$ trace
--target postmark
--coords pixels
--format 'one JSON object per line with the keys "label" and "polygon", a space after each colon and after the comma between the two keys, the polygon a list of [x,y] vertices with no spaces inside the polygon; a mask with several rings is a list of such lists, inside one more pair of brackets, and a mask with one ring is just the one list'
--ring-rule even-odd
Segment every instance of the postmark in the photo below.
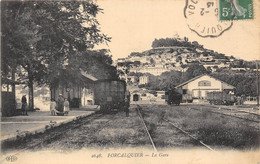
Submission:
{"label": "postmark", "polygon": [[239,20],[250,19],[254,19],[253,4],[253,0],[219,0],[219,11],[220,9],[219,18],[221,20]]}
{"label": "postmark", "polygon": [[229,29],[230,29],[233,23],[232,21],[220,21],[219,19],[218,2],[215,0],[186,0],[186,4],[184,10],[184,15],[186,19],[187,24],[190,29],[191,30],[199,35],[199,36],[204,37],[217,37],[219,36]]}

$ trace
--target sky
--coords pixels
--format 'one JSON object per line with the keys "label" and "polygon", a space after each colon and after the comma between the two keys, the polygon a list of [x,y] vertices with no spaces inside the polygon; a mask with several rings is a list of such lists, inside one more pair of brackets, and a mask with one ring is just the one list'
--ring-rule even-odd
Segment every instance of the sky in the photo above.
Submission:
{"label": "sky", "polygon": [[259,1],[255,1],[254,12],[255,20],[242,20],[234,21],[231,28],[220,36],[215,38],[202,38],[188,28],[184,13],[185,0],[98,0],[97,3],[99,7],[103,9],[103,13],[98,14],[97,18],[100,24],[101,31],[113,39],[107,45],[100,45],[96,48],[109,48],[114,59],[127,57],[132,52],[142,52],[151,49],[152,42],[156,38],[174,37],[176,33],[183,37],[185,36],[189,38],[189,41],[197,41],[204,46],[204,48],[210,49],[230,56],[232,55],[238,58],[246,60],[253,60],[260,59],[260,32],[259,34],[260,24],[259,13],[260,5]]}

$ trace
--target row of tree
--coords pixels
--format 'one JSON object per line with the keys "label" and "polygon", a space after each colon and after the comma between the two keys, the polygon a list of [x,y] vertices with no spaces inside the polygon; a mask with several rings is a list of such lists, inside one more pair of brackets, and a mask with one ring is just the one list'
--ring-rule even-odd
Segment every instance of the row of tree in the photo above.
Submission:
{"label": "row of tree", "polygon": [[1,62],[2,82],[12,84],[13,86],[17,83],[22,83],[29,87],[29,108],[33,110],[33,88],[34,84],[42,85],[47,83],[51,88],[59,84],[66,85],[81,83],[81,79],[80,70],[87,71],[90,73],[95,73],[96,78],[117,78],[116,68],[111,66],[112,62],[111,56],[108,55],[108,51],[104,50],[96,51],[93,50],[94,46],[100,43],[109,42],[111,38],[100,32],[98,22],[95,16],[102,10],[91,0],[87,1],[5,1],[1,3],[2,21],[2,58]]}
{"label": "row of tree", "polygon": [[[189,67],[186,72],[175,71],[165,72],[160,75],[161,76],[156,76],[149,74],[148,73],[149,79],[149,83],[144,85],[140,85],[140,87],[144,87],[151,90],[170,90],[177,86],[178,85],[197,76],[204,74],[209,74],[214,77],[234,86],[236,95],[256,96],[257,94],[256,90],[257,86],[257,84],[256,73],[248,72],[238,72],[223,70],[224,71],[214,72],[212,73],[207,70],[202,66],[197,64],[194,64]],[[140,74],[137,76],[141,76]],[[133,72],[132,75],[134,75]]]}
{"label": "row of tree", "polygon": [[203,45],[201,45],[196,41],[190,42],[188,38],[186,37],[185,36],[182,40],[179,36],[177,36],[173,38],[164,38],[156,39],[152,42],[152,46],[153,48],[162,47],[173,47],[171,46],[185,47],[202,48],[203,48]]}
{"label": "row of tree", "polygon": [[141,85],[140,87],[145,87],[152,90],[169,90],[173,89],[179,84],[199,75],[209,73],[202,65],[196,64],[192,64],[194,65],[190,65],[186,72],[176,71],[174,70],[167,72],[162,73],[160,76],[156,76],[149,74],[148,73],[149,79],[149,83],[145,85]]}
{"label": "row of tree", "polygon": [[242,72],[226,71],[227,70],[223,71],[211,73],[212,76],[217,78],[225,82],[234,86],[235,86],[235,94],[241,96],[241,95],[252,96],[257,96],[257,77],[256,72],[250,72],[248,71]]}

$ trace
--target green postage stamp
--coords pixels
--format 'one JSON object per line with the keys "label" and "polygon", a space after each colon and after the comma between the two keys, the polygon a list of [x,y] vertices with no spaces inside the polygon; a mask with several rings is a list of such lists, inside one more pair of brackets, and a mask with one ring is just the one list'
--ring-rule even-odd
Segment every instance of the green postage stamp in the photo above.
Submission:
{"label": "green postage stamp", "polygon": [[239,20],[252,19],[254,18],[253,5],[253,0],[219,0],[219,12],[220,20]]}

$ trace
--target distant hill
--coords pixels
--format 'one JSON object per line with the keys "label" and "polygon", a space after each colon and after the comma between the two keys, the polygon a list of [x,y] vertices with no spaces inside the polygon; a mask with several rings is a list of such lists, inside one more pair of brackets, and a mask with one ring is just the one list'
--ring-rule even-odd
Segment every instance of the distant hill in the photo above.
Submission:
{"label": "distant hill", "polygon": [[149,73],[157,76],[164,72],[173,70],[182,71],[186,71],[190,65],[195,64],[204,66],[209,72],[214,72],[220,69],[224,69],[240,71],[255,69],[256,67],[255,61],[245,61],[240,59],[236,59],[235,57],[226,55],[212,50],[206,49],[196,41],[190,42],[188,38],[184,37],[184,38],[177,37],[175,38],[167,38],[155,39],[152,43],[152,49],[141,52],[132,52],[128,57],[119,59],[116,61],[119,70],[121,66],[127,66],[129,71],[130,72],[134,72]]}
{"label": "distant hill", "polygon": [[256,62],[260,66],[260,61],[246,61],[211,50],[205,48],[197,42],[189,42],[187,38],[168,38],[164,39],[155,39],[152,44],[153,48],[142,52],[132,52],[128,57],[119,59],[116,62],[118,71],[121,79],[126,79],[131,86],[131,79],[135,77],[137,79],[144,75],[150,78],[148,84],[140,84],[137,80],[134,84],[152,90],[168,90],[185,81],[202,74],[209,74],[236,87],[235,91],[236,95],[257,96],[256,89]]}
{"label": "distant hill", "polygon": [[158,54],[159,55],[165,53],[172,53],[176,51],[178,53],[175,55],[179,55],[183,52],[188,53],[202,53],[204,56],[207,55],[215,56],[215,58],[219,58],[226,59],[231,58],[235,59],[232,55],[231,57],[227,57],[226,55],[216,52],[215,52],[212,50],[207,49],[203,48],[203,45],[201,45],[196,41],[190,42],[189,43],[188,38],[184,37],[185,38],[168,38],[162,39],[164,38],[159,39],[155,39],[152,43],[152,45],[153,49],[148,50],[140,53],[141,52],[133,52],[128,56],[130,57],[137,56],[141,57],[142,56],[149,56],[154,54]]}

